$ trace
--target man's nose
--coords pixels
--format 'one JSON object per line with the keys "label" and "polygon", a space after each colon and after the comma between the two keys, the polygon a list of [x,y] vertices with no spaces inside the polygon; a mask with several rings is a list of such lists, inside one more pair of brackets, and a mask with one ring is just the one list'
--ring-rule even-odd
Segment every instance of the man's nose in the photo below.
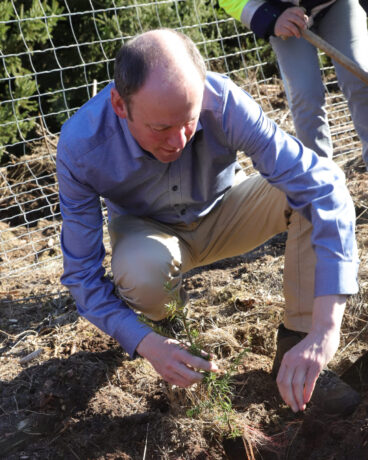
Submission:
{"label": "man's nose", "polygon": [[187,143],[187,139],[185,131],[185,127],[182,128],[173,130],[167,140],[168,144],[173,148],[178,149],[183,149]]}

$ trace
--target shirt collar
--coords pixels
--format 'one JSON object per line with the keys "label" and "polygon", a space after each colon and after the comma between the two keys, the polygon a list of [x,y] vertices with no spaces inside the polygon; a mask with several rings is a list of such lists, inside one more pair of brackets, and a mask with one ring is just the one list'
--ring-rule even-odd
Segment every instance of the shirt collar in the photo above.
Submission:
{"label": "shirt collar", "polygon": [[138,143],[132,135],[128,127],[126,119],[124,118],[119,117],[119,122],[121,127],[124,134],[125,139],[128,145],[130,153],[133,158],[137,158],[137,159],[141,157],[151,156],[151,155],[140,147]]}

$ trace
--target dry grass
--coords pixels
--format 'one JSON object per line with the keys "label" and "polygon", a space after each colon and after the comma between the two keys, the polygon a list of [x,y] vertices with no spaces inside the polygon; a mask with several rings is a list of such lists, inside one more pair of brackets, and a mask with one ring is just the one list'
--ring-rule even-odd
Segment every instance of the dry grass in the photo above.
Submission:
{"label": "dry grass", "polygon": [[[252,253],[193,271],[184,279],[191,301],[190,318],[198,330],[205,348],[216,355],[224,373],[243,349],[249,350],[233,372],[231,420],[221,417],[221,412],[210,406],[190,417],[187,412],[207,400],[206,388],[200,385],[186,390],[171,387],[163,382],[148,363],[141,359],[130,361],[115,341],[102,333],[76,313],[73,300],[60,286],[61,263],[51,253],[45,256],[45,264],[27,273],[26,278],[10,278],[1,280],[0,357],[1,378],[0,447],[6,459],[39,458],[149,459],[183,459],[268,458],[282,459],[301,458],[319,459],[334,458],[338,437],[340,458],[363,458],[367,430],[366,413],[368,406],[367,386],[361,386],[362,404],[355,414],[339,424],[327,422],[313,431],[313,408],[305,414],[294,415],[281,401],[270,373],[275,347],[275,331],[282,318],[283,300],[281,295],[284,239],[278,237]],[[331,365],[337,372],[342,373],[368,350],[368,228],[366,174],[361,169],[361,160],[357,158],[345,164],[349,187],[358,210],[357,234],[361,261],[360,292],[351,298],[343,324],[341,346]],[[20,228],[9,227],[2,222],[2,244],[11,249],[11,239],[23,239]],[[239,436],[234,440],[226,440],[235,424],[239,429]],[[41,219],[38,228],[41,233],[44,227]]]}

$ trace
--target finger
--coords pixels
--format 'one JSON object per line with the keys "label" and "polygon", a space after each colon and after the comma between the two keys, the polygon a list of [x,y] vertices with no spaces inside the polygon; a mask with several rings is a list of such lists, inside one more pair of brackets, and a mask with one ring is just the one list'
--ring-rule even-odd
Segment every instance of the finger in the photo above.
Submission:
{"label": "finger", "polygon": [[293,378],[292,384],[294,396],[294,398],[298,406],[299,410],[304,410],[306,406],[304,400],[304,389],[306,377],[306,373],[304,368],[302,367],[298,367],[295,372]]}
{"label": "finger", "polygon": [[187,351],[182,349],[179,357],[180,361],[187,365],[191,366],[194,369],[206,371],[210,372],[210,371],[214,372],[218,371],[218,367],[215,362],[211,361],[209,361],[198,356],[193,355]]}
{"label": "finger", "polygon": [[288,27],[292,26],[293,28],[293,34],[295,34],[295,26],[298,33],[300,28],[301,29],[305,29],[307,27],[308,17],[303,13],[299,11],[298,10],[298,14],[292,13],[286,18],[286,22],[283,24]]}
{"label": "finger", "polygon": [[205,360],[199,357],[194,356],[182,348],[178,348],[173,355],[164,372],[162,375],[167,382],[182,387],[186,387],[199,382],[204,378],[203,374],[197,370],[211,371],[218,372],[218,368],[216,364],[210,361]]}
{"label": "finger", "polygon": [[212,360],[212,361],[216,359],[216,355],[212,353],[209,353],[203,350],[200,350],[200,353],[206,361],[208,361]]}
{"label": "finger", "polygon": [[186,386],[189,386],[195,383],[199,383],[203,378],[204,377],[203,373],[201,373],[189,367],[185,364],[183,363],[179,363],[175,371],[179,374],[180,374],[181,378],[186,382]]}
{"label": "finger", "polygon": [[300,34],[299,30],[293,23],[289,22],[286,22],[288,23],[278,25],[278,26],[275,30],[275,35],[280,37],[284,39],[290,37],[294,36],[299,33]]}
{"label": "finger", "polygon": [[303,26],[301,25],[305,24],[308,19],[308,17],[309,16],[305,15],[304,11],[301,10],[291,11],[288,17],[291,20],[297,24]]}
{"label": "finger", "polygon": [[288,22],[285,26],[285,30],[287,35],[290,36],[294,36],[298,38],[300,38],[301,34],[299,28],[296,24],[292,22]]}
{"label": "finger", "polygon": [[280,394],[285,403],[294,411],[292,412],[297,412],[299,409],[298,405],[294,397],[294,394],[292,386],[292,381],[294,373],[293,370],[289,369],[285,364],[282,364],[277,378],[277,383]]}
{"label": "finger", "polygon": [[202,377],[201,374],[198,379],[188,378],[188,376],[181,373],[180,374],[181,370],[179,370],[179,372],[172,371],[170,375],[165,377],[165,379],[169,384],[174,385],[175,385],[182,388],[186,388],[200,381]]}
{"label": "finger", "polygon": [[308,370],[306,377],[305,383],[304,396],[304,403],[306,404],[310,401],[319,375],[319,370],[318,368],[310,367]]}
{"label": "finger", "polygon": [[169,362],[161,373],[162,376],[168,383],[182,387],[187,387],[196,383],[200,382],[203,378],[203,374],[194,370],[183,362],[176,359]]}
{"label": "finger", "polygon": [[275,36],[282,38],[284,40],[285,40],[293,35],[289,32],[289,30],[284,26],[280,26],[280,25],[276,28],[275,29]]}

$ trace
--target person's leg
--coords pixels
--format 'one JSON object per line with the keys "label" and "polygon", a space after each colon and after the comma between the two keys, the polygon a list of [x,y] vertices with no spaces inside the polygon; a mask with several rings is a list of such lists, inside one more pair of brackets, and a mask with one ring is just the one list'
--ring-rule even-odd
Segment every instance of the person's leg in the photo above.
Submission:
{"label": "person's leg", "polygon": [[289,209],[284,194],[268,184],[269,183],[258,174],[247,177],[227,191],[221,203],[208,215],[202,219],[199,226],[191,233],[193,254],[193,261],[196,266],[203,266],[222,259],[242,254],[252,250],[266,241],[273,236],[287,230],[287,220],[285,216]]}
{"label": "person's leg", "polygon": [[[317,32],[328,42],[336,48],[342,53],[360,65],[363,70],[368,71],[368,44],[367,17],[358,0],[337,0],[327,13],[321,20],[317,26]],[[334,62],[339,83],[342,90],[347,100],[355,128],[361,140],[363,149],[363,158],[368,168],[368,85],[362,81],[351,72],[343,67],[339,63]]]}
{"label": "person's leg", "polygon": [[303,144],[315,151],[320,156],[331,158],[333,153],[331,136],[325,107],[325,89],[322,81],[317,52],[316,48],[302,38],[291,37],[285,40],[275,37],[271,37],[270,41],[277,58],[289,105],[293,118],[296,134]]}
{"label": "person's leg", "polygon": [[120,216],[113,218],[109,225],[109,230],[112,247],[112,257],[111,264],[115,285],[120,295],[130,306],[143,313],[149,318],[156,321],[163,319],[166,315],[165,305],[178,295],[185,295],[181,291],[183,258],[186,262],[186,266],[190,268],[191,264],[190,250],[170,227],[153,221],[132,216]]}
{"label": "person's leg", "polygon": [[[192,225],[163,225],[148,219],[142,219],[130,216],[120,216],[111,221],[109,228],[112,245],[112,269],[116,286],[121,296],[129,305],[146,314],[150,319],[159,320],[166,316],[165,306],[177,293],[181,293],[182,274],[197,266],[202,266],[229,257],[242,254],[255,248],[273,236],[288,229],[289,233],[286,252],[284,289],[286,301],[286,322],[299,330],[307,331],[313,303],[314,265],[314,255],[308,231],[302,232],[301,228],[311,229],[311,224],[296,213],[291,213],[285,195],[270,185],[258,175],[254,175],[234,186],[226,194],[220,205],[207,216]],[[306,249],[302,251],[293,249],[295,243]],[[303,267],[311,267],[311,273],[305,271]],[[294,235],[301,231],[300,240]]]}
{"label": "person's leg", "polygon": [[[304,338],[311,327],[314,296],[314,277],[316,258],[311,242],[312,225],[298,213],[291,210],[287,203],[286,196],[257,175],[248,178],[228,191],[219,206],[205,218],[200,223],[191,233],[194,265],[204,265],[219,259],[241,254],[254,248],[275,234],[288,229],[288,237],[286,245],[284,278],[285,312],[284,325],[280,325],[278,332],[277,347],[272,373],[276,376],[284,354]],[[324,370],[317,381],[312,400],[321,410],[331,414],[349,414],[355,409],[360,399],[357,393],[329,370]]]}
{"label": "person's leg", "polygon": [[285,327],[298,331],[308,332],[311,326],[314,292],[315,255],[311,242],[312,225],[298,213],[292,211],[288,205],[285,194],[273,187],[258,174],[247,178],[227,192],[221,204],[201,221],[200,225],[191,233],[193,262],[195,266],[208,264],[218,260],[242,254],[255,248],[273,236],[284,231],[288,230],[288,236],[286,244],[284,278],[285,312]]}
{"label": "person's leg", "polygon": [[[247,179],[239,185],[232,188],[226,195],[220,207],[208,216],[198,228],[202,238],[201,262],[206,263],[218,258],[227,257],[247,251],[267,239],[275,233],[288,229],[288,237],[286,245],[284,278],[285,312],[284,324],[279,325],[277,339],[277,348],[272,370],[273,374],[276,378],[284,354],[304,338],[311,328],[314,293],[314,277],[316,258],[311,243],[312,225],[297,212],[292,212],[288,206],[285,195],[272,187],[262,178],[256,176]],[[321,373],[317,381],[311,401],[326,413],[336,415],[347,415],[354,411],[360,400],[359,394],[332,372],[325,368]]]}

